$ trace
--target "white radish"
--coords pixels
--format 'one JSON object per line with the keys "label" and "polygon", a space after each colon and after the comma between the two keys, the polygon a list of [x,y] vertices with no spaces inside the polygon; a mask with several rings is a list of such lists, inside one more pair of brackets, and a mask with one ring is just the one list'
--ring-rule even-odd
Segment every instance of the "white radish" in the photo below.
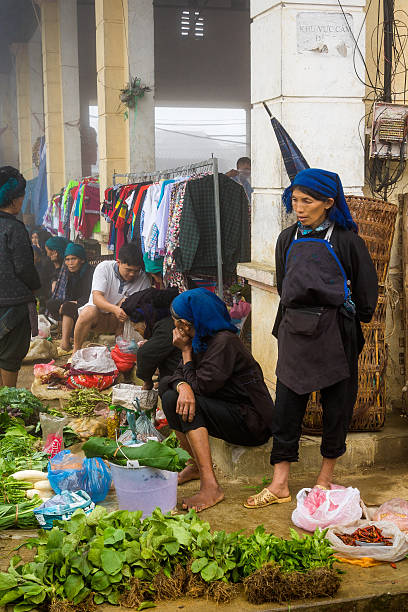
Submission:
{"label": "white radish", "polygon": [[35,489],[29,489],[28,491],[27,489],[25,494],[28,499],[33,499],[36,494],[38,494],[38,491]]}
{"label": "white radish", "polygon": [[53,490],[50,483],[48,479],[47,480],[39,481],[36,482],[34,488],[42,492],[48,493],[49,492],[53,492]]}
{"label": "white radish", "polygon": [[38,470],[22,470],[12,474],[12,477],[17,480],[24,481],[32,482],[34,483],[39,481],[48,480],[47,473],[42,472]]}

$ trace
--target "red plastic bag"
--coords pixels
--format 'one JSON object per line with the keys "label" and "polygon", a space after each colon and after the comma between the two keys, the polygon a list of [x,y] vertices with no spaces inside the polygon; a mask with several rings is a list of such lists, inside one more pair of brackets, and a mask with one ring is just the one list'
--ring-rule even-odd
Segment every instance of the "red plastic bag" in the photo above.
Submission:
{"label": "red plastic bag", "polygon": [[116,380],[117,376],[117,370],[116,373],[112,375],[84,374],[72,375],[71,374],[67,380],[67,386],[73,389],[84,388],[96,388],[101,391],[108,388],[114,384]]}
{"label": "red plastic bag", "polygon": [[125,353],[121,351],[117,345],[111,350],[111,356],[114,361],[117,368],[120,372],[127,372],[131,370],[135,364],[137,359],[136,354],[130,353]]}

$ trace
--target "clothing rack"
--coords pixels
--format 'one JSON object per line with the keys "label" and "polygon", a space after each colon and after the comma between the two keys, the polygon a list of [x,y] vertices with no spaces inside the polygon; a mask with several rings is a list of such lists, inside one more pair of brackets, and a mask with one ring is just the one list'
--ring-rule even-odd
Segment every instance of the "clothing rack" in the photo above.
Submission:
{"label": "clothing rack", "polygon": [[191,171],[208,171],[212,173],[214,181],[214,195],[216,234],[217,256],[217,295],[223,300],[223,285],[222,254],[221,231],[220,208],[219,186],[218,173],[218,158],[213,157],[207,160],[187,165],[172,169],[168,169],[160,171],[121,174],[114,172],[113,177],[113,185],[116,185],[116,178],[126,179],[132,182],[152,181],[156,182],[162,179],[166,179],[178,176],[188,176]]}

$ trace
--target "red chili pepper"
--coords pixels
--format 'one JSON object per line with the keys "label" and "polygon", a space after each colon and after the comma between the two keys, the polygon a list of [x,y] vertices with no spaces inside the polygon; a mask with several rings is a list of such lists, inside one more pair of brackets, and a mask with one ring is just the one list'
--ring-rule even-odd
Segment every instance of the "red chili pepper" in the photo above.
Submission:
{"label": "red chili pepper", "polygon": [[390,564],[393,569],[397,569],[397,567],[395,563],[390,563]]}

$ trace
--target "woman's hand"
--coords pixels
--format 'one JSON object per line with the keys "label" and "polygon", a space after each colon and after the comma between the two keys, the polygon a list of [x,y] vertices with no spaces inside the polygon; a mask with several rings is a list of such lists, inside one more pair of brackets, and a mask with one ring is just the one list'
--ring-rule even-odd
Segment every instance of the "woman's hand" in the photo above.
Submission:
{"label": "woman's hand", "polygon": [[181,330],[177,328],[173,328],[173,345],[180,349],[182,352],[186,350],[191,349],[192,341],[191,337]]}
{"label": "woman's hand", "polygon": [[179,386],[179,394],[176,409],[176,413],[180,415],[185,422],[192,422],[194,418],[195,414],[195,396],[193,391],[189,384],[184,383]]}

